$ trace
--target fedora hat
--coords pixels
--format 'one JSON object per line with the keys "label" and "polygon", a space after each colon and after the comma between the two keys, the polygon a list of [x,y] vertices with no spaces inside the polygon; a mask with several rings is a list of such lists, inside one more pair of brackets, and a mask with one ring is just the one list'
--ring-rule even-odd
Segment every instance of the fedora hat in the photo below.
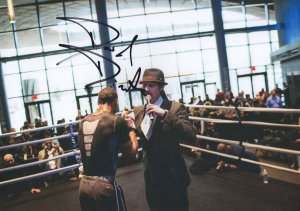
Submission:
{"label": "fedora hat", "polygon": [[141,84],[147,82],[151,82],[158,83],[166,85],[169,84],[165,82],[164,74],[163,73],[160,69],[154,68],[149,68],[151,69],[146,69],[144,72],[143,76],[142,81],[140,81]]}

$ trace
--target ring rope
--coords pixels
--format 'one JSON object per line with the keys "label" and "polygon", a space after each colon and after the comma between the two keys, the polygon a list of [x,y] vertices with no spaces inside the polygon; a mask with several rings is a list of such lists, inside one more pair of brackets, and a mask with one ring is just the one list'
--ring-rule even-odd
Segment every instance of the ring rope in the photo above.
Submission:
{"label": "ring rope", "polygon": [[[300,125],[285,124],[269,123],[265,122],[249,121],[242,121],[242,124],[246,125],[250,125],[267,126],[281,127],[294,128],[300,128]],[[189,116],[189,119],[194,120],[196,120],[208,122],[219,123],[233,124],[237,124],[240,122],[236,120],[226,120],[216,119],[210,118],[196,117]]]}
{"label": "ring rope", "polygon": [[[29,167],[40,164],[45,163],[49,161],[63,158],[73,156],[74,154],[73,150],[72,152],[67,153],[50,158],[45,159],[36,161],[34,162],[24,164],[10,167],[6,168],[0,169],[0,173],[1,173],[13,170],[21,169]],[[78,149],[77,151],[79,151]]]}
{"label": "ring rope", "polygon": [[[47,141],[49,141],[59,138],[64,138],[72,136],[70,134],[66,134],[64,135],[57,136],[51,137],[49,137],[42,139],[30,141],[14,144],[0,147],[0,151],[2,150],[14,148],[22,146],[35,144]],[[78,132],[77,132],[75,133],[74,134],[74,135],[78,135]]]}
{"label": "ring rope", "polygon": [[[254,148],[258,149],[262,149],[277,152],[291,154],[300,156],[300,151],[296,150],[292,150],[279,148],[275,147],[264,146],[256,144],[247,143],[243,142],[243,145],[246,147]],[[232,144],[239,145],[239,141],[229,140],[217,138],[216,138],[200,135],[195,136],[200,139],[202,139],[209,140],[215,142],[219,142],[228,144]]]}
{"label": "ring rope", "polygon": [[[57,169],[51,170],[44,172],[36,174],[26,176],[9,180],[0,182],[0,186],[5,185],[25,180],[32,179],[39,177],[56,173],[61,171],[62,172],[69,171],[74,169],[79,168],[80,164],[76,164],[72,165],[64,167]],[[70,152],[62,155],[56,156],[52,158],[47,159],[26,164],[21,165],[7,168],[3,169],[0,169],[0,173],[6,172],[7,171],[19,169],[28,167],[46,162],[57,159],[67,157],[75,155],[72,153],[74,152]],[[122,157],[122,153],[118,153],[118,157]],[[139,147],[138,152],[140,152],[144,149],[140,148]],[[80,151],[78,149],[76,153],[79,153],[80,155]]]}
{"label": "ring rope", "polygon": [[[246,112],[259,112],[276,113],[300,113],[300,109],[295,109],[277,108],[267,108],[249,107],[238,107],[238,110]],[[203,108],[212,109],[229,109],[233,110],[236,108],[233,106],[212,106],[198,105],[188,104],[184,104],[186,108],[187,107]]]}
{"label": "ring rope", "polygon": [[0,186],[5,185],[6,185],[17,182],[26,180],[33,179],[43,176],[45,176],[57,173],[58,172],[63,172],[72,170],[76,168],[79,168],[80,165],[79,164],[76,164],[72,165],[56,169],[43,172],[31,175],[26,176],[13,179],[0,182]]}
{"label": "ring rope", "polygon": [[[55,125],[40,127],[32,129],[21,130],[19,131],[13,132],[2,134],[1,133],[0,138],[2,137],[11,136],[9,135],[14,135],[22,133],[28,133],[33,132],[40,131],[48,129],[56,128],[66,126],[70,124],[71,123],[63,123]],[[80,120],[72,122],[75,124],[76,123],[78,123],[82,120]]]}
{"label": "ring rope", "polygon": [[[266,163],[255,161],[249,159],[243,158],[241,158],[241,162],[242,161],[259,165],[265,166],[276,169],[290,172],[300,174],[300,172],[296,170],[287,168],[274,165]],[[195,150],[204,152],[217,155],[224,157],[226,157],[238,160],[239,158],[240,157],[226,154],[213,151],[204,149],[197,147],[192,146],[183,144],[180,144],[181,146],[186,147],[191,149],[195,149]]]}

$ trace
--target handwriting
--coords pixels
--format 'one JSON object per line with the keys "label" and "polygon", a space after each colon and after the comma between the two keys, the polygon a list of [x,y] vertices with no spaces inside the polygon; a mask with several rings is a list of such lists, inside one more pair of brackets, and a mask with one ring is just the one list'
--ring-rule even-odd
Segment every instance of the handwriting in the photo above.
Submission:
{"label": "handwriting", "polygon": [[119,85],[118,88],[121,88],[122,91],[126,91],[126,92],[130,91],[130,89],[134,90],[138,90],[142,92],[141,93],[145,96],[147,95],[145,90],[141,88],[137,88],[137,84],[139,80],[141,72],[141,68],[139,67],[132,81],[130,80],[128,80],[129,86],[127,89],[122,86],[124,85]]}
{"label": "handwriting", "polygon": [[[88,35],[91,41],[92,46],[92,50],[88,49],[89,48],[75,46],[66,44],[59,44],[59,46],[72,50],[76,51],[77,53],[64,59],[57,63],[57,66],[64,62],[70,59],[79,55],[83,55],[89,59],[96,67],[101,77],[103,77],[103,75],[100,64],[100,61],[95,62],[87,53],[93,54],[110,62],[117,68],[117,72],[110,76],[109,77],[92,82],[85,85],[85,88],[89,88],[91,86],[95,84],[115,78],[121,71],[121,67],[117,63],[106,57],[92,51],[95,48],[95,43],[91,32],[87,30],[84,26],[76,21],[74,20],[81,20],[96,23],[102,25],[111,29],[116,32],[116,36],[110,40],[104,42],[97,46],[98,47],[111,52],[115,51],[114,47],[111,48],[104,45],[106,45],[114,41],[118,38],[120,34],[118,30],[111,26],[105,23],[100,22],[88,19],[75,17],[57,17],[57,19],[69,21],[80,26],[82,28],[83,28]],[[137,84],[139,80],[141,72],[141,68],[138,68],[137,72],[132,80],[128,80],[129,87],[125,89],[123,85],[118,86],[121,90],[127,92],[131,90],[136,90],[141,91],[142,94],[145,95],[145,90],[141,88],[137,88]],[[122,57],[124,52],[126,52],[129,48],[130,59],[130,63],[133,67],[132,56],[132,48],[134,43],[137,39],[139,35],[135,35],[130,44],[123,50],[116,55],[116,57]]]}

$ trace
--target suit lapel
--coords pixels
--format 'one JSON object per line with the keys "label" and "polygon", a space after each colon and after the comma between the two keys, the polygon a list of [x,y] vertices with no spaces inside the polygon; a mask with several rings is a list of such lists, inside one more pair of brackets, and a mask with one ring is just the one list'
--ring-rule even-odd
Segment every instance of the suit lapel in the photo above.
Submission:
{"label": "suit lapel", "polygon": [[[172,103],[172,102],[166,99],[164,99],[160,107],[163,109],[170,110]],[[154,132],[158,130],[159,128],[163,128],[162,127],[163,122],[161,117],[157,117],[157,118],[154,125]]]}

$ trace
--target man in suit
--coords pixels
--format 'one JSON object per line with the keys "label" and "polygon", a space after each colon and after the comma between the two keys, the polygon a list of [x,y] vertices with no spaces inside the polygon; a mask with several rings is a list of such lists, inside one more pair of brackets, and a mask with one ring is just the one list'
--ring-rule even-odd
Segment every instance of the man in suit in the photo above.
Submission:
{"label": "man in suit", "polygon": [[[134,108],[134,115],[130,118],[126,118],[128,125],[135,127],[137,132],[141,138],[145,152],[144,156],[145,170],[144,174],[146,194],[147,201],[151,211],[164,211],[168,210],[177,211],[184,211],[188,210],[188,201],[187,188],[190,183],[190,179],[185,162],[180,152],[180,141],[184,140],[193,143],[196,136],[196,131],[188,117],[185,106],[181,103],[169,101],[164,91],[164,86],[168,84],[165,81],[163,72],[160,69],[153,68],[144,70],[143,77],[141,83],[144,89],[144,93],[148,95],[148,103],[146,106],[142,105]],[[147,115],[150,115],[153,122],[148,130],[143,129],[146,123]]]}

